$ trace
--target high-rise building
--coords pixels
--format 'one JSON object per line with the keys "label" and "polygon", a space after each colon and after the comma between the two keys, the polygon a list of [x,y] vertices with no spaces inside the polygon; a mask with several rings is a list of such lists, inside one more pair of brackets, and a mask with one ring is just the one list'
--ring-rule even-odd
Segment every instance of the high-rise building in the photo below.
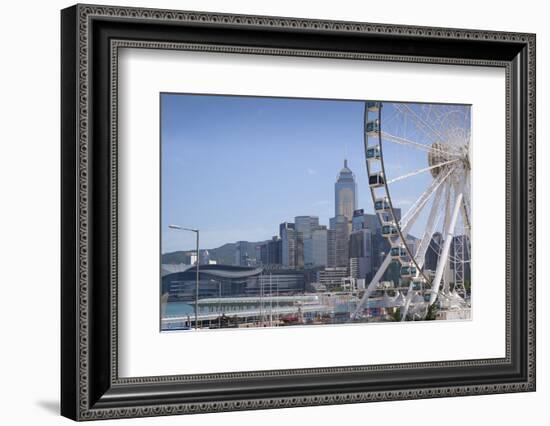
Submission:
{"label": "high-rise building", "polygon": [[[453,271],[456,269],[459,276],[465,281],[471,281],[471,270],[470,261],[471,257],[470,252],[469,238],[465,235],[457,235],[453,237],[453,241],[450,248],[450,257],[453,259],[450,263],[450,267]],[[465,262],[462,264],[461,259]]]}
{"label": "high-rise building", "polygon": [[282,241],[282,264],[284,267],[294,269],[296,266],[296,236],[295,225],[296,224],[292,223],[285,222],[280,225],[280,237]]}
{"label": "high-rise building", "polygon": [[334,248],[335,252],[335,267],[347,267],[349,262],[349,238],[351,227],[351,222],[345,215],[339,215],[331,219],[332,228],[335,233],[335,244]]}
{"label": "high-rise building", "polygon": [[415,256],[418,249],[419,243],[420,245],[420,240],[417,238],[411,235],[407,235],[406,238],[406,243],[410,252]]}
{"label": "high-rise building", "polygon": [[329,230],[327,230],[326,226],[319,226],[312,230],[310,238],[304,240],[304,264],[306,268],[310,268],[320,266],[328,266],[328,234]]}
{"label": "high-rise building", "polygon": [[279,236],[282,240],[283,237],[283,234],[286,229],[295,229],[295,224],[290,222],[284,222],[279,225]]}
{"label": "high-rise building", "polygon": [[363,219],[364,224],[364,228],[370,229],[373,233],[380,233],[381,235],[381,224],[379,219],[377,215],[375,214],[364,214]]}
{"label": "high-rise building", "polygon": [[372,250],[371,231],[368,229],[361,229],[353,232],[350,236],[349,252],[350,264],[350,276],[357,279],[364,279],[372,273]]}
{"label": "high-rise building", "polygon": [[372,255],[371,260],[371,269],[372,273],[368,275],[368,278],[371,278],[372,274],[378,270],[382,263],[385,255],[390,250],[389,244],[385,237],[382,236],[382,229],[380,221],[376,214],[364,214],[363,217],[364,228],[365,228],[371,231],[371,251]]}
{"label": "high-rise building", "polygon": [[[311,255],[311,246],[312,244],[311,239],[313,230],[319,226],[319,218],[316,216],[296,216],[295,219],[296,241],[296,268],[299,269],[312,262]],[[306,250],[306,245],[307,247],[307,253]]]}
{"label": "high-rise building", "polygon": [[282,265],[282,241],[278,236],[273,236],[271,240],[267,244],[267,265]]}
{"label": "high-rise building", "polygon": [[295,227],[296,231],[302,233],[304,241],[311,238],[311,234],[314,229],[319,226],[319,216],[295,216]]}
{"label": "high-rise building", "polygon": [[267,263],[267,254],[268,242],[263,242],[255,246],[256,264],[261,265],[266,265]]}
{"label": "high-rise building", "polygon": [[281,247],[281,262],[284,267],[291,269],[300,269],[304,267],[304,257],[303,234],[295,229],[295,224],[286,222],[280,225]]}
{"label": "high-rise building", "polygon": [[329,229],[327,232],[327,266],[332,268],[336,267],[336,231],[333,229]]}
{"label": "high-rise building", "polygon": [[425,257],[424,269],[435,271],[437,267],[437,265],[439,258],[440,247],[442,247],[443,243],[443,236],[439,231],[433,234],[426,252]]}
{"label": "high-rise building", "polygon": [[365,221],[364,215],[364,209],[358,209],[353,212],[352,223],[352,232],[367,228]]}
{"label": "high-rise building", "polygon": [[335,216],[344,216],[351,222],[353,214],[357,207],[357,186],[353,172],[348,168],[347,159],[344,159],[344,166],[340,171],[337,177],[337,180],[335,184]]}
{"label": "high-rise building", "polygon": [[303,269],[304,267],[304,240],[303,235],[301,232],[295,231],[295,266],[293,266],[297,269]]}
{"label": "high-rise building", "polygon": [[395,217],[398,222],[400,222],[402,217],[401,213],[401,208],[394,207],[394,209],[393,209]]}
{"label": "high-rise building", "polygon": [[235,244],[235,248],[234,265],[237,266],[249,266],[248,241],[239,241]]}

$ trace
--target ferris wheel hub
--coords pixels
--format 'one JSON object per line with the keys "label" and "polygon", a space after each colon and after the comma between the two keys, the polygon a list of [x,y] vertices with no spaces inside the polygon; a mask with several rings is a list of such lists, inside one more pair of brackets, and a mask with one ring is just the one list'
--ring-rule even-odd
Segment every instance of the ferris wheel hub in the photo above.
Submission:
{"label": "ferris wheel hub", "polygon": [[[457,162],[461,163],[466,171],[470,170],[469,151],[468,145],[465,145],[457,151],[458,150],[450,151],[449,145],[439,142],[435,142],[431,146],[428,152],[428,163],[430,167],[433,167],[430,171],[433,178],[438,177],[444,170],[448,169],[450,163],[456,164]],[[434,166],[441,163],[448,163],[437,167]]]}
{"label": "ferris wheel hub", "polygon": [[[428,153],[428,163],[430,167],[432,167],[438,164],[445,163],[451,160],[452,156],[447,152],[443,143],[439,142],[436,142],[431,145],[431,148]],[[445,166],[441,166],[432,168],[430,171],[433,177],[436,178],[444,170]]]}

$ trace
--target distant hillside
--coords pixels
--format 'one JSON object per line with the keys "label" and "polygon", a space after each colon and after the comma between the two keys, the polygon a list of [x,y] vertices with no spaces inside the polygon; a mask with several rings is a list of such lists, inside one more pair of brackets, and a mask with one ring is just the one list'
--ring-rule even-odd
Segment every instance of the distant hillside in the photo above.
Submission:
{"label": "distant hillside", "polygon": [[185,261],[187,251],[177,251],[175,252],[171,252],[162,254],[162,264],[177,264],[184,263]]}
{"label": "distant hillside", "polygon": [[215,260],[218,264],[222,264],[231,265],[234,263],[235,255],[235,248],[236,244],[232,243],[227,243],[220,247],[208,250],[210,254],[210,259]]}
{"label": "distant hillside", "polygon": [[[216,248],[208,249],[211,260],[215,260],[219,264],[233,265],[234,264],[236,243],[228,243]],[[184,263],[186,259],[186,253],[194,252],[193,248],[188,250],[176,251],[162,254],[162,264],[175,264]],[[247,242],[247,251],[249,258],[254,259],[256,258],[255,250],[256,246],[265,242],[264,240],[259,242]],[[201,255],[202,255],[205,249],[200,249]]]}

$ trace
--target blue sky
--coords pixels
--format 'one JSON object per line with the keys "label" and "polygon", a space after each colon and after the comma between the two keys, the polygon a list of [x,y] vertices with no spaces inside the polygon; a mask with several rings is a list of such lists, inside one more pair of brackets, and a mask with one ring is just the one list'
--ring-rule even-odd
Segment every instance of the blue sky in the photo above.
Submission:
{"label": "blue sky", "polygon": [[[161,94],[162,252],[193,248],[193,236],[166,228],[172,223],[201,230],[201,248],[212,248],[237,240],[260,241],[277,234],[279,223],[292,220],[297,215],[318,215],[321,223],[328,225],[328,219],[334,215],[334,183],[345,157],[356,176],[358,187],[358,207],[372,213],[372,203],[368,187],[363,145],[363,123],[364,103],[360,101],[317,100],[203,95]],[[426,157],[423,152],[398,145],[384,144],[387,172],[390,177],[426,166]],[[404,212],[430,181],[429,172],[397,187],[391,195]],[[389,117],[395,113],[388,105],[383,111]]]}

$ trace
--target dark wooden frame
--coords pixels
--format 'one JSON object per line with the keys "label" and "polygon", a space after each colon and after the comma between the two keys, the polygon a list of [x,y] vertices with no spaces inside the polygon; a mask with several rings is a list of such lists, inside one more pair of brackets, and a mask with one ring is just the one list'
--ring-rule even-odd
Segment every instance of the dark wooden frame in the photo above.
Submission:
{"label": "dark wooden frame", "polygon": [[[529,34],[236,15],[81,5],[63,9],[61,16],[62,179],[61,388],[61,414],[72,419],[80,420],[360,402],[526,391],[535,391],[535,35]],[[506,358],[371,366],[348,366],[311,369],[176,376],[119,378],[117,364],[117,176],[116,127],[117,49],[124,46],[166,49],[186,49],[337,58],[353,60],[381,60],[502,67],[506,69],[507,158],[506,171],[506,212],[507,255],[506,286]]]}

